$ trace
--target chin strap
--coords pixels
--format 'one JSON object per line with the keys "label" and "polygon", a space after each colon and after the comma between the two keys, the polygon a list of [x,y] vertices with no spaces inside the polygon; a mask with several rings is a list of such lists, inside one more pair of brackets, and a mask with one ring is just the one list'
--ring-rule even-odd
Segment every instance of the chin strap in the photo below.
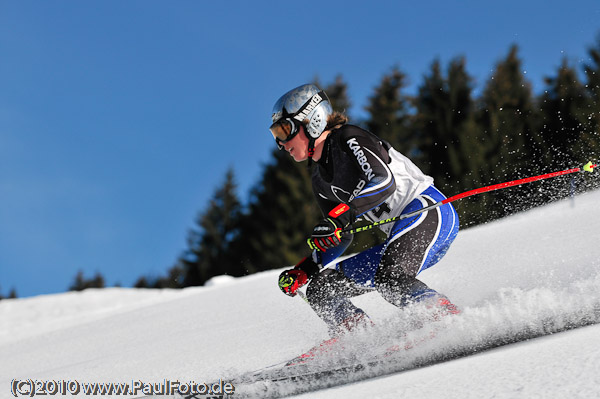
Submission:
{"label": "chin strap", "polygon": [[312,165],[313,160],[312,158],[314,155],[315,149],[314,147],[315,143],[315,139],[313,138],[309,138],[308,147],[308,151],[307,149],[308,155],[308,168],[310,169]]}

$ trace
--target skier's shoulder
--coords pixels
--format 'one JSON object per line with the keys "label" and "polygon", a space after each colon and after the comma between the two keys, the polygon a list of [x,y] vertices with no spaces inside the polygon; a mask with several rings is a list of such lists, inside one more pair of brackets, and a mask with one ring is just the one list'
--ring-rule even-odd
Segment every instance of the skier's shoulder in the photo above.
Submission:
{"label": "skier's shoulder", "polygon": [[352,148],[358,146],[375,146],[382,141],[374,134],[358,126],[349,124],[345,124],[337,128],[333,129],[330,135],[333,143],[334,142],[345,150],[352,152]]}
{"label": "skier's shoulder", "polygon": [[353,137],[369,137],[373,134],[355,125],[349,124],[345,124],[340,126],[333,129],[331,135],[337,138],[341,141],[347,140]]}

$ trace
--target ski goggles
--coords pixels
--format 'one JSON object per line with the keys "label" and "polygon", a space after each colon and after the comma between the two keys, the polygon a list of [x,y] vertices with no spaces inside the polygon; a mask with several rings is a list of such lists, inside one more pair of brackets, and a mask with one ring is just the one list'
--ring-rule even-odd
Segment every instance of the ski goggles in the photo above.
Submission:
{"label": "ski goggles", "polygon": [[290,118],[285,118],[278,121],[271,125],[269,129],[273,136],[280,150],[282,148],[282,144],[288,142],[294,138],[298,134],[299,130],[299,122],[295,122]]}

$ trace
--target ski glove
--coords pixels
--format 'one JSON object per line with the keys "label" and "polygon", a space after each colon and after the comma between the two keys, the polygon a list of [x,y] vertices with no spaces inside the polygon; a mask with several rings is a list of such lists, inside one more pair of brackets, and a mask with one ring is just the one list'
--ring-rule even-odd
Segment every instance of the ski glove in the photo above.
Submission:
{"label": "ski glove", "polygon": [[314,227],[311,238],[307,240],[308,245],[312,250],[325,251],[328,249],[338,246],[341,242],[342,224],[334,218],[326,218]]}
{"label": "ski glove", "polygon": [[287,270],[281,273],[279,277],[279,287],[282,291],[285,294],[292,297],[296,295],[298,289],[306,284],[308,279],[307,274],[303,270],[294,268],[295,269]]}
{"label": "ski glove", "polygon": [[310,257],[306,257],[299,261],[293,269],[282,272],[279,277],[279,287],[286,295],[295,296],[298,289],[305,285],[309,279],[319,273],[320,269],[319,265]]}

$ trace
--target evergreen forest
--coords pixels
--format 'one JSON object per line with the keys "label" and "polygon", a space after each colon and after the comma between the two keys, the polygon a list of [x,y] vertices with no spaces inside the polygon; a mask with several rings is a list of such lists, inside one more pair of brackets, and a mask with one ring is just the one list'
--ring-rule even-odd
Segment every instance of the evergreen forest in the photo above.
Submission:
{"label": "evergreen forest", "polygon": [[[595,46],[588,49],[587,61],[573,66],[566,60],[544,80],[542,93],[534,93],[524,74],[518,46],[513,45],[494,67],[490,77],[481,87],[476,87],[467,70],[467,59],[459,56],[444,66],[438,59],[433,61],[412,95],[407,94],[407,77],[399,67],[393,67],[376,83],[364,109],[366,117],[358,119],[347,113],[353,101],[348,95],[348,84],[340,74],[330,83],[313,82],[327,92],[335,110],[346,112],[352,124],[359,125],[391,143],[396,149],[410,158],[427,174],[434,178],[436,186],[448,196],[484,186],[580,166],[589,161],[599,161],[600,155],[600,37]],[[234,169],[223,171],[223,181],[199,212],[192,228],[187,234],[187,248],[162,277],[139,277],[135,287],[174,288],[202,285],[212,277],[219,275],[242,276],[266,270],[293,265],[308,254],[306,239],[321,216],[312,194],[309,171],[305,162],[296,163],[273,143],[273,150],[248,198],[239,198]],[[462,230],[598,187],[599,178],[580,173],[469,197],[454,203],[461,220]],[[370,232],[357,234],[347,253],[356,253],[381,241],[382,234]],[[93,286],[95,282],[104,283],[97,275],[89,281],[78,275],[71,289]],[[270,115],[270,109],[259,111]]]}

